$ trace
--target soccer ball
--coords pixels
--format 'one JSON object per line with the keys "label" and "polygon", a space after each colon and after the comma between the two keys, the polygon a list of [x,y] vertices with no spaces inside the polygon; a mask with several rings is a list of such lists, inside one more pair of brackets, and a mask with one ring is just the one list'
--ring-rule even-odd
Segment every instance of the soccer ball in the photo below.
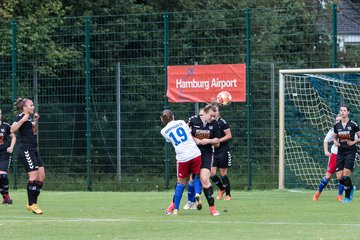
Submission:
{"label": "soccer ball", "polygon": [[232,98],[231,94],[230,93],[226,91],[221,91],[223,92],[218,93],[216,101],[220,106],[229,106],[231,104]]}

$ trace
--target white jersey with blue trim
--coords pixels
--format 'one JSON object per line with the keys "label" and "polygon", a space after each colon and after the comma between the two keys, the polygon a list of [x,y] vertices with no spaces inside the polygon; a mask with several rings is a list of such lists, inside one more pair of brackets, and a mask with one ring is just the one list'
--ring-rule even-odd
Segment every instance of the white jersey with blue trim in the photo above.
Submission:
{"label": "white jersey with blue trim", "polygon": [[[334,130],[332,127],[328,132],[324,140],[324,141],[329,142],[327,143],[333,142]],[[331,148],[331,153],[336,154],[338,153],[338,148],[334,143]]]}
{"label": "white jersey with blue trim", "polygon": [[201,153],[192,136],[191,131],[188,125],[182,120],[175,120],[170,122],[161,130],[161,134],[167,142],[171,142],[175,149],[176,155],[176,159],[180,162],[186,162],[201,155]]}

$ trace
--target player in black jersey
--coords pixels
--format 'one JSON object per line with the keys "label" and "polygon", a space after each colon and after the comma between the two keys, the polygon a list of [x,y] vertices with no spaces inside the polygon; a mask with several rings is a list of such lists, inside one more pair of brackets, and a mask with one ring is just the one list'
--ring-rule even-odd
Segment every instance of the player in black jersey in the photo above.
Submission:
{"label": "player in black jersey", "polygon": [[[192,175],[190,175],[188,181],[187,189],[188,191],[188,200],[186,204],[184,205],[183,209],[188,210],[194,210],[196,209],[201,210],[202,208],[202,204],[198,202],[196,202],[195,193],[195,189],[194,182],[192,178]],[[198,116],[202,116],[205,109],[201,108],[199,110]]]}
{"label": "player in black jersey", "polygon": [[214,217],[220,214],[215,208],[214,204],[213,189],[210,180],[211,169],[213,160],[214,147],[219,147],[219,138],[221,135],[220,128],[217,121],[215,121],[215,113],[217,110],[217,108],[210,104],[209,104],[204,107],[201,115],[197,115],[190,118],[188,123],[191,130],[192,135],[200,150],[202,155],[202,164],[200,174],[202,184],[204,193],[210,208],[210,212]]}
{"label": "player in black jersey", "polygon": [[27,204],[26,208],[36,214],[42,214],[43,212],[37,204],[37,200],[43,185],[43,181],[45,180],[45,169],[41,157],[39,156],[37,142],[39,114],[34,112],[35,108],[32,100],[28,99],[18,98],[14,104],[14,111],[21,111],[15,118],[14,122],[11,127],[11,132],[13,133],[18,132],[19,142],[17,150],[18,157],[22,162],[28,174],[29,178],[27,185],[28,204]]}
{"label": "player in black jersey", "polygon": [[[10,164],[10,157],[13,151],[16,141],[16,136],[10,132],[10,125],[7,123],[2,121],[2,111],[0,108],[0,192],[3,198],[2,203],[3,204],[12,204],[13,202],[9,195],[9,188],[8,171]],[[9,145],[9,136],[11,140]]]}
{"label": "player in black jersey", "polygon": [[[354,192],[356,188],[352,183],[350,176],[354,166],[356,154],[356,145],[360,140],[360,130],[358,124],[353,121],[349,119],[349,115],[350,111],[349,106],[345,105],[340,105],[340,113],[342,118],[340,122],[336,123],[334,127],[334,143],[338,148],[338,152],[336,162],[336,176],[340,183],[344,185],[345,193],[345,198],[343,202],[346,203],[350,202],[352,200]],[[355,139],[355,133],[358,137],[358,139]]]}
{"label": "player in black jersey", "polygon": [[[221,137],[219,138],[220,144],[220,148],[215,148],[214,159],[213,165],[211,171],[211,180],[218,186],[220,190],[217,196],[217,200],[221,200],[224,193],[226,193],[224,200],[231,200],[230,186],[230,182],[228,176],[227,177],[228,170],[231,166],[231,155],[230,151],[229,142],[228,142],[232,137],[231,131],[228,123],[222,118],[221,119],[219,108],[217,107],[216,117],[215,119],[219,124],[221,131]],[[218,167],[221,176],[221,180],[216,174]]]}

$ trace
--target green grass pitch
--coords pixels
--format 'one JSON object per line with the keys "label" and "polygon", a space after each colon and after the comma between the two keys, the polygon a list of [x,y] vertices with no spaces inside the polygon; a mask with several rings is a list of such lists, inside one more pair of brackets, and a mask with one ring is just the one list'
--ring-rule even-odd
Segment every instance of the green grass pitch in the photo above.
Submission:
{"label": "green grass pitch", "polygon": [[[164,212],[172,197],[172,191],[166,192],[57,192],[43,191],[40,196],[39,203],[45,213],[41,215],[35,215],[25,210],[26,198],[26,192],[22,190],[10,191],[15,204],[8,206],[0,206],[0,229],[5,239],[48,240],[74,240],[81,239],[85,240],[100,239],[104,240],[141,239],[147,240],[158,239],[171,240],[176,239],[215,240],[226,239],[287,239],[322,239],[326,240],[335,239],[360,239],[360,194],[355,193],[352,203],[346,204],[335,202],[337,191],[324,191],[317,203],[312,201],[313,191],[282,191],[278,190],[268,191],[234,191],[232,201],[216,201],[216,206],[222,215],[215,217],[210,215],[205,198],[202,195],[203,210],[186,210],[180,209],[179,216],[165,216]],[[181,203],[182,207],[186,200],[186,191]]]}

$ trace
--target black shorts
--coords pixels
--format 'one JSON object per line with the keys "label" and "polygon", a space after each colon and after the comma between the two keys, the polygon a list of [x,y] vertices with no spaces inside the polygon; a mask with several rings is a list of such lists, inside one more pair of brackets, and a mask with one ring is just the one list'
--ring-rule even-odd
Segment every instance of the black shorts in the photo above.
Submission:
{"label": "black shorts", "polygon": [[339,151],[337,155],[336,162],[336,172],[339,171],[343,170],[345,168],[352,170],[353,170],[355,161],[356,153],[357,152],[351,151],[341,152]]}
{"label": "black shorts", "polygon": [[4,153],[0,153],[0,170],[3,171],[8,172],[10,165],[10,154],[6,152],[2,152]]}
{"label": "black shorts", "polygon": [[41,158],[39,155],[37,150],[30,150],[25,148],[21,148],[19,147],[17,151],[18,156],[19,160],[21,160],[26,170],[26,172],[37,171],[39,167],[43,167],[43,163]]}
{"label": "black shorts", "polygon": [[219,152],[214,155],[214,158],[213,167],[222,168],[230,168],[231,166],[231,155],[230,151],[225,151],[227,152]]}
{"label": "black shorts", "polygon": [[201,168],[205,168],[211,170],[211,168],[213,164],[213,162],[214,156],[212,152],[204,152],[204,153],[202,152],[201,158],[202,156],[202,161]]}

